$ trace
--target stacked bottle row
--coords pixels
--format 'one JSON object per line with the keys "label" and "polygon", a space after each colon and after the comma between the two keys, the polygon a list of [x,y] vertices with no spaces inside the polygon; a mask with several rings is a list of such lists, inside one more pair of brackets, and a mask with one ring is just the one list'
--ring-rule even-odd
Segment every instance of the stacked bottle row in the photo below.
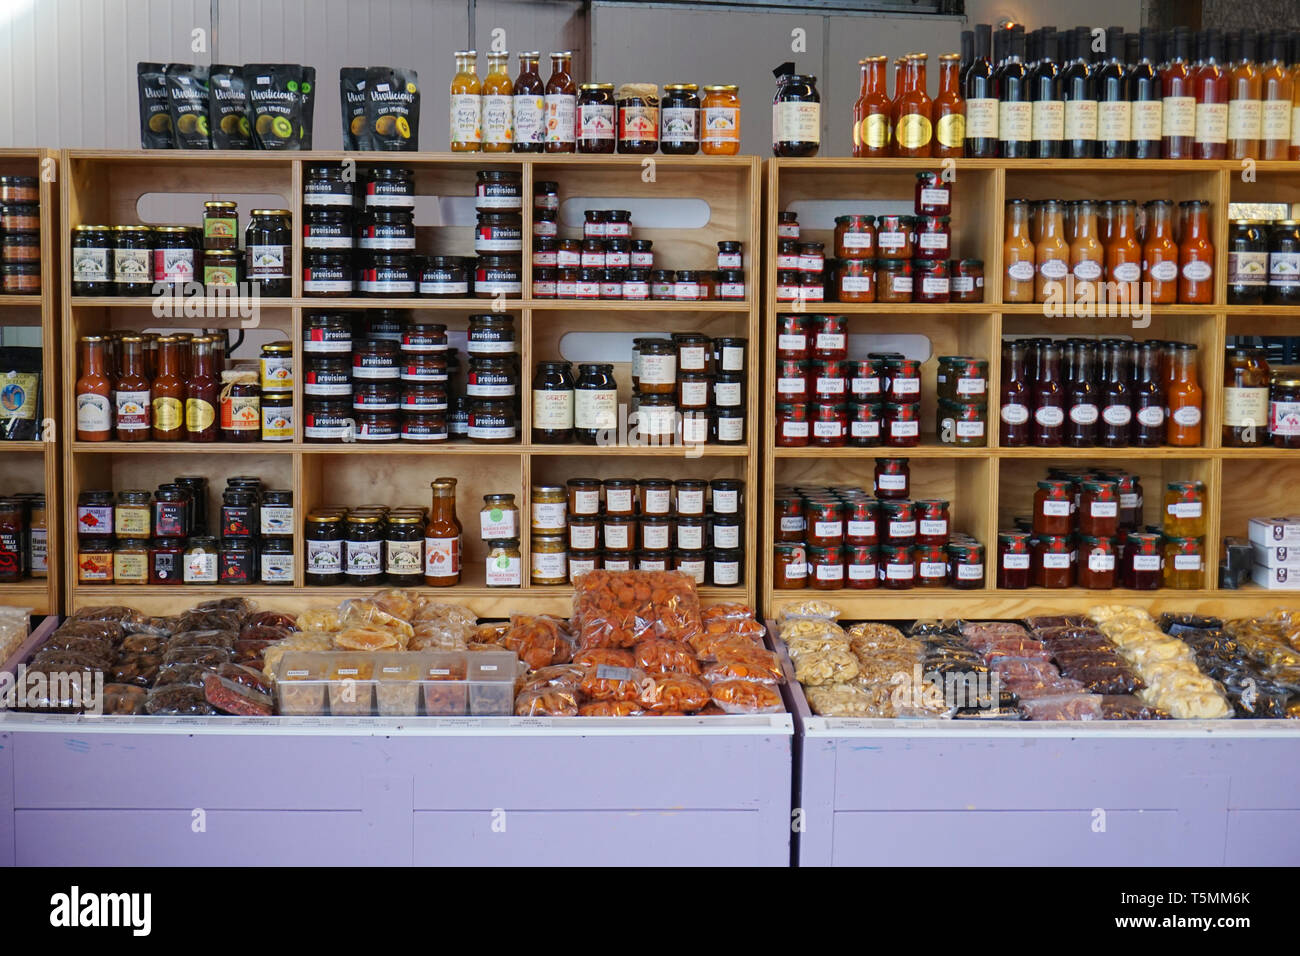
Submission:
{"label": "stacked bottle row", "polygon": [[1116,26],[1097,38],[1090,27],[1077,27],[1061,35],[1053,26],[1037,30],[1027,39],[1020,24],[996,32],[985,23],[963,34],[960,64],[952,53],[941,56],[940,96],[931,102],[924,89],[925,54],[912,54],[895,63],[895,96],[888,97],[885,56],[861,60],[862,88],[854,113],[854,156],[952,156],[1048,159],[1300,159],[1300,137],[1293,114],[1300,101],[1300,36],[1239,30],[1226,37],[1214,28],[1194,34],[1187,28],[1126,34]]}
{"label": "stacked bottle row", "polygon": [[1195,344],[1178,342],[1039,338],[1004,340],[999,423],[1000,446],[1077,447],[1196,447],[1202,445],[1203,391],[1198,379]]}
{"label": "stacked bottle row", "polygon": [[544,84],[539,73],[540,52],[519,52],[519,74],[513,81],[509,74],[509,52],[488,53],[488,72],[481,81],[477,73],[477,51],[456,51],[456,72],[450,88],[450,147],[453,152],[612,153],[691,155],[701,152],[713,155],[735,155],[739,150],[740,101],[736,85],[703,86],[693,83],[666,84],[661,98],[657,83],[630,83],[576,83],[572,75],[572,51],[550,52],[550,75]]}
{"label": "stacked bottle row", "polygon": [[292,585],[294,576],[292,491],[266,489],[255,475],[228,478],[214,528],[208,509],[208,478],[182,475],[152,492],[145,490],[89,490],[79,493],[76,510],[78,583],[82,585],[265,584]]}
{"label": "stacked bottle row", "polygon": [[1012,199],[1007,202],[1004,253],[1003,301],[1009,303],[1047,302],[1102,307],[1107,303],[1131,306],[1142,302],[1154,304],[1211,304],[1214,297],[1214,247],[1210,240],[1209,201],[1190,200],[1179,203],[1179,224],[1175,232],[1173,201],[1155,199],[1144,203],[1142,225],[1138,225],[1136,201],[1073,201]]}
{"label": "stacked bottle row", "polygon": [[875,465],[874,497],[863,489],[850,487],[778,487],[774,503],[777,524],[772,573],[775,589],[897,589],[950,587],[961,589],[980,589],[984,582],[984,546],[966,534],[950,532],[949,502],[941,499],[910,500],[910,467],[907,459],[879,458]]}
{"label": "stacked bottle row", "polygon": [[1101,590],[1122,587],[1137,590],[1171,589],[1192,590],[1204,588],[1205,484],[1196,480],[1168,481],[1162,498],[1162,522],[1154,527],[1143,527],[1143,489],[1137,476],[1121,472],[1097,471],[1074,473],[1052,468],[1047,479],[1036,482],[1032,518],[1016,522],[1028,526],[998,533],[997,587],[1010,589],[1079,587]]}

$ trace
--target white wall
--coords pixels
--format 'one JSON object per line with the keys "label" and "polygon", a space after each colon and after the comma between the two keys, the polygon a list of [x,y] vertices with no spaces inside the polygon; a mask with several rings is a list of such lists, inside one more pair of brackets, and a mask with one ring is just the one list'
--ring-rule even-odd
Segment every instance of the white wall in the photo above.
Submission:
{"label": "white wall", "polygon": [[[849,117],[857,91],[857,59],[868,54],[896,55],[919,49],[935,54],[957,49],[963,21],[956,18],[911,18],[892,15],[826,16],[816,12],[758,12],[660,8],[596,3],[589,21],[578,0],[0,0],[0,146],[135,147],[139,145],[135,63],[140,60],[240,63],[262,61],[303,62],[317,67],[319,96],[314,133],[318,148],[339,147],[337,72],[342,65],[393,65],[417,68],[424,91],[421,147],[446,148],[446,86],[453,72],[450,53],[470,43],[472,12],[474,45],[485,52],[494,28],[504,28],[509,49],[574,50],[577,76],[612,82],[735,82],[741,85],[743,151],[763,154],[770,149],[771,68],[788,58],[818,76],[824,105],[826,154],[848,153]],[[1134,0],[1091,0],[1086,6],[1066,0],[967,0],[968,22],[994,22],[1005,15],[1034,26],[1055,23],[1072,27],[1086,12],[1090,25],[1137,27],[1142,5]],[[791,29],[806,29],[807,52],[791,54]],[[206,30],[207,53],[191,52],[192,30]]]}

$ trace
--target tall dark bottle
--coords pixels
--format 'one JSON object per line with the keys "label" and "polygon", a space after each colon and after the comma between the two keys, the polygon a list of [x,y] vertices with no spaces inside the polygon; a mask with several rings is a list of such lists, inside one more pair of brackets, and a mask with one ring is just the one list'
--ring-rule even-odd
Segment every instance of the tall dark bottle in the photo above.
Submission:
{"label": "tall dark bottle", "polygon": [[1171,54],[1160,73],[1162,100],[1162,152],[1165,159],[1189,159],[1193,157],[1196,128],[1196,99],[1193,79],[1192,36],[1189,28],[1179,26],[1172,31]]}
{"label": "tall dark bottle", "polygon": [[1066,51],[1063,56],[1064,63],[1060,76],[1060,94],[1064,104],[1064,135],[1062,153],[1065,158],[1086,159],[1095,157],[1097,133],[1097,108],[1095,86],[1088,60],[1090,35],[1087,27],[1077,27],[1066,36]]}
{"label": "tall dark bottle", "polygon": [[1060,350],[1058,345],[1049,340],[1039,344],[1035,370],[1031,378],[1031,392],[1034,404],[1034,416],[1030,432],[1030,443],[1039,447],[1059,447],[1063,439],[1065,395],[1061,378]]}
{"label": "tall dark bottle", "polygon": [[1030,70],[1028,79],[1029,95],[1032,106],[1032,157],[1043,158],[1060,158],[1064,136],[1064,102],[1061,96],[1058,38],[1054,27],[1046,27],[1037,32],[1037,48],[1038,58]]}
{"label": "tall dark bottle", "polygon": [[1215,28],[1210,28],[1197,35],[1197,47],[1204,52],[1199,55],[1194,75],[1194,84],[1196,100],[1196,128],[1194,150],[1194,158],[1220,160],[1227,158],[1229,82],[1224,60],[1224,45],[1222,33]]}
{"label": "tall dark bottle", "polygon": [[1137,447],[1158,447],[1165,443],[1166,428],[1165,407],[1166,402],[1164,381],[1162,375],[1162,348],[1157,342],[1145,341],[1131,345],[1130,352],[1133,363],[1133,376],[1132,399],[1133,415],[1130,444]]}
{"label": "tall dark bottle", "polygon": [[992,158],[998,156],[998,101],[994,78],[994,67],[990,58],[992,33],[989,24],[977,24],[975,30],[975,42],[974,57],[963,78],[963,90],[966,101],[965,155],[969,157]]}
{"label": "tall dark bottle", "polygon": [[1009,41],[1010,45],[1006,58],[999,68],[996,78],[999,102],[999,147],[1001,156],[1005,158],[1028,158],[1032,151],[1032,105],[1028,94],[1027,69],[1023,61],[1025,46],[1024,27],[1016,24],[1011,28]]}
{"label": "tall dark bottle", "polygon": [[1132,393],[1130,379],[1128,342],[1107,339],[1100,344],[1100,371],[1098,393],[1098,400],[1101,407],[1101,419],[1098,436],[1098,443],[1104,447],[1126,447],[1129,443],[1132,415]]}
{"label": "tall dark bottle", "polygon": [[1095,75],[1098,103],[1098,156],[1104,159],[1123,159],[1131,156],[1131,108],[1128,78],[1122,61],[1123,35],[1121,28],[1112,27],[1107,29],[1107,59]]}
{"label": "tall dark bottle", "polygon": [[960,36],[960,58],[959,81],[963,90],[966,75],[974,59],[974,30],[962,30]]}
{"label": "tall dark bottle", "polygon": [[1156,65],[1158,57],[1158,33],[1148,28],[1141,28],[1138,58],[1130,64],[1128,83],[1131,100],[1131,121],[1132,157],[1136,159],[1156,159],[1162,157],[1162,93],[1161,80]]}
{"label": "tall dark bottle", "polygon": [[1092,447],[1097,444],[1100,414],[1094,370],[1094,343],[1088,340],[1070,339],[1062,346],[1063,372],[1067,413],[1064,425],[1063,444],[1069,447]]}

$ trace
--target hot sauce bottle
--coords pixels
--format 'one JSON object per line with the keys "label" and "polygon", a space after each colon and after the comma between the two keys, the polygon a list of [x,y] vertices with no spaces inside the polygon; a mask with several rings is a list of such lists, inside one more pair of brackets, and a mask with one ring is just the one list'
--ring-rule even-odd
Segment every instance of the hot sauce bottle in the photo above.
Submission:
{"label": "hot sauce bottle", "polygon": [[931,156],[943,158],[965,156],[965,102],[962,96],[959,75],[960,55],[948,53],[939,57],[940,70],[939,93],[933,102],[934,130],[934,139]]}
{"label": "hot sauce bottle", "polygon": [[898,119],[895,134],[895,154],[904,157],[930,157],[933,131],[932,116],[932,101],[926,91],[926,69],[927,53],[908,54],[905,59],[903,91],[897,102]]}
{"label": "hot sauce bottle", "polygon": [[1228,77],[1229,100],[1227,142],[1229,159],[1258,158],[1262,113],[1262,76],[1255,63],[1256,47],[1255,31],[1244,30],[1230,35],[1228,58],[1230,66]]}
{"label": "hot sauce bottle", "polygon": [[1148,284],[1150,303],[1159,305],[1173,304],[1178,300],[1179,258],[1179,248],[1173,237],[1173,202],[1169,200],[1153,200],[1145,203],[1146,219],[1146,238],[1142,253],[1142,280]]}
{"label": "hot sauce bottle", "polygon": [[217,440],[218,426],[216,414],[218,400],[219,384],[214,370],[213,339],[207,336],[196,336],[192,341],[192,354],[191,369],[185,389],[185,429],[190,442],[213,442]]}
{"label": "hot sauce bottle", "polygon": [[442,477],[431,482],[432,500],[425,536],[425,583],[432,587],[450,587],[459,584],[461,573],[463,528],[456,515],[455,505],[456,479]]}
{"label": "hot sauce bottle", "polygon": [[1202,39],[1205,45],[1205,56],[1198,61],[1193,80],[1196,99],[1196,127],[1194,153],[1195,159],[1224,159],[1227,155],[1229,79],[1223,68],[1223,38],[1217,29],[1210,28],[1198,37],[1198,46]]}
{"label": "hot sauce bottle", "polygon": [[119,373],[114,383],[115,426],[116,436],[119,441],[130,442],[148,441],[150,437],[150,384],[144,373],[143,338],[137,335],[126,335],[121,338],[122,354]]}
{"label": "hot sauce bottle", "polygon": [[106,346],[104,336],[84,336],[80,339],[82,376],[76,382],[75,392],[76,412],[76,436],[78,441],[98,442],[111,440],[113,431],[113,414],[111,398],[112,387],[106,369]]}
{"label": "hot sauce bottle", "polygon": [[886,92],[886,68],[888,60],[887,56],[872,56],[859,61],[861,80],[861,91],[854,110],[853,157],[876,157],[889,155],[891,139],[891,103]]}
{"label": "hot sauce bottle", "polygon": [[1196,100],[1194,88],[1194,69],[1191,63],[1191,33],[1187,27],[1176,27],[1173,32],[1173,56],[1160,71],[1162,99],[1162,152],[1165,159],[1188,159],[1193,157],[1196,131]]}
{"label": "hot sauce bottle", "polygon": [[1204,200],[1188,200],[1180,203],[1182,241],[1179,246],[1179,263],[1178,302],[1186,304],[1211,304],[1214,295],[1213,266],[1215,256],[1214,247],[1210,240],[1209,202]]}
{"label": "hot sauce bottle", "polygon": [[181,348],[179,338],[169,335],[163,335],[158,338],[159,351],[157,372],[152,385],[152,438],[156,441],[178,441],[184,439],[184,414],[185,382],[181,366]]}

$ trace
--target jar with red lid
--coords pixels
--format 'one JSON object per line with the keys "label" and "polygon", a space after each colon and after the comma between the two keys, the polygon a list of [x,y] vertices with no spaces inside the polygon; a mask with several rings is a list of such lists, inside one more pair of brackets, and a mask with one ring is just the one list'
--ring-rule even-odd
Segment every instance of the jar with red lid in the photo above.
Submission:
{"label": "jar with red lid", "polygon": [[876,260],[877,265],[876,278],[876,300],[881,303],[904,304],[913,302],[913,273],[911,260],[899,258],[881,258]]}
{"label": "jar with red lid", "polygon": [[776,365],[776,393],[778,402],[806,402],[810,397],[808,385],[809,363],[797,360],[778,359]]}
{"label": "jar with red lid", "polygon": [[1078,530],[1083,535],[1100,538],[1113,538],[1119,533],[1119,497],[1116,484],[1112,481],[1097,479],[1089,479],[1080,483],[1080,491],[1078,513]]}
{"label": "jar with red lid", "polygon": [[949,265],[946,259],[919,259],[913,261],[913,302],[935,304],[950,302],[950,288]]}
{"label": "jar with red lid", "polygon": [[982,303],[984,299],[984,265],[982,260],[967,258],[963,259],[952,259],[949,264],[950,286],[950,301],[960,303]]}
{"label": "jar with red lid", "polygon": [[946,268],[951,251],[951,228],[949,216],[921,216],[916,221],[916,241],[915,260],[943,260]]}
{"label": "jar with red lid", "polygon": [[876,260],[868,258],[862,259],[843,259],[838,261],[835,272],[835,297],[837,301],[851,303],[874,303],[876,299]]}
{"label": "jar with red lid", "polygon": [[852,589],[876,589],[879,583],[878,558],[878,548],[874,546],[858,545],[846,545],[844,549],[845,559],[845,572],[844,587]]}
{"label": "jar with red lid", "polygon": [[897,590],[910,589],[915,585],[916,569],[912,555],[912,547],[908,545],[899,545],[887,544],[880,547],[878,561],[879,573],[881,585],[886,589]]}
{"label": "jar with red lid", "polygon": [[1126,535],[1121,566],[1120,579],[1123,587],[1132,590],[1155,590],[1161,588],[1163,577],[1162,535],[1142,532],[1133,532]]}
{"label": "jar with red lid", "polygon": [[844,402],[848,388],[847,362],[841,359],[813,359],[808,364],[808,387],[815,401],[828,402]]}
{"label": "jar with red lid", "polygon": [[799,261],[798,271],[805,274],[821,274],[825,267],[824,242],[808,241],[798,243]]}
{"label": "jar with red lid", "polygon": [[916,541],[917,532],[916,509],[913,502],[905,500],[882,500],[879,506],[879,522],[883,542],[887,544],[912,546]]}
{"label": "jar with red lid", "polygon": [[875,216],[855,214],[835,217],[834,244],[834,254],[837,259],[846,260],[860,260],[873,258],[875,254]]}
{"label": "jar with red lid", "polygon": [[876,547],[880,541],[878,521],[879,503],[874,499],[863,497],[857,497],[845,503],[845,545]]}
{"label": "jar with red lid", "polygon": [[1055,535],[1043,534],[1035,537],[1031,547],[1033,582],[1036,587],[1055,589],[1062,589],[1074,586],[1076,580],[1075,569],[1075,549],[1073,536],[1067,535]]}
{"label": "jar with red lid", "polygon": [[809,583],[812,588],[823,590],[837,590],[843,587],[844,571],[844,549],[840,546],[825,548],[810,546],[807,549],[809,572]]}
{"label": "jar with red lid", "polygon": [[805,361],[810,358],[809,333],[811,326],[811,318],[807,316],[784,314],[777,318],[777,359]]}
{"label": "jar with red lid", "polygon": [[806,549],[802,543],[777,543],[774,548],[773,573],[773,585],[775,589],[803,589],[807,587],[807,578],[808,574]]}
{"label": "jar with red lid", "polygon": [[908,458],[877,458],[874,473],[874,482],[875,494],[878,499],[906,500],[909,496],[910,488],[910,471]]}
{"label": "jar with red lid", "polygon": [[917,447],[920,443],[920,404],[885,403],[884,408],[884,445],[891,447]]}
{"label": "jar with red lid", "polygon": [[909,260],[913,258],[910,217],[898,215],[877,216],[875,240],[878,258],[904,260]]}
{"label": "jar with red lid", "polygon": [[802,499],[796,495],[784,495],[774,499],[774,513],[777,524],[776,541],[784,543],[804,542],[806,529]]}
{"label": "jar with red lid", "polygon": [[883,394],[883,362],[872,360],[858,360],[847,363],[846,371],[850,379],[850,396],[853,400],[865,402],[880,402]]}
{"label": "jar with red lid", "polygon": [[817,499],[805,501],[804,514],[806,532],[806,540],[809,545],[826,548],[839,546],[844,543],[845,507],[843,502],[835,499]]}
{"label": "jar with red lid", "polygon": [[883,394],[886,401],[901,404],[919,403],[921,392],[921,371],[920,362],[915,359],[890,359],[884,363]]}
{"label": "jar with red lid", "polygon": [[984,548],[979,542],[952,543],[947,547],[948,581],[952,588],[965,590],[982,588],[984,584]]}
{"label": "jar with red lid", "polygon": [[940,173],[933,171],[921,171],[916,174],[915,202],[914,207],[917,216],[949,216],[951,212],[951,193],[949,185],[943,181]]}
{"label": "jar with red lid", "polygon": [[781,447],[806,447],[809,443],[809,422],[808,405],[804,403],[779,403],[776,407],[776,446]]}
{"label": "jar with red lid", "polygon": [[1026,589],[1030,586],[1031,570],[1030,533],[1021,531],[1003,531],[997,535],[998,556],[996,587],[1006,589]]}
{"label": "jar with red lid", "polygon": [[848,404],[836,402],[824,402],[818,401],[811,404],[809,415],[811,422],[811,445],[822,447],[841,447],[845,445],[848,425]]}
{"label": "jar with red lid", "polygon": [[1034,501],[1033,530],[1036,535],[1067,536],[1074,531],[1074,490],[1073,483],[1067,480],[1049,479],[1038,481]]}
{"label": "jar with red lid", "polygon": [[1088,589],[1103,590],[1113,589],[1116,585],[1117,572],[1116,565],[1116,543],[1113,537],[1097,536],[1085,534],[1079,536],[1079,555],[1077,567],[1077,578],[1079,586]]}
{"label": "jar with red lid", "polygon": [[853,447],[876,447],[881,445],[881,429],[883,421],[883,404],[853,401],[848,404],[848,422],[849,430],[847,444]]}
{"label": "jar with red lid", "polygon": [[947,584],[948,572],[946,549],[940,545],[919,545],[913,549],[913,558],[916,571],[914,582],[916,587],[929,588],[941,588]]}
{"label": "jar with red lid", "polygon": [[837,315],[822,315],[814,317],[813,323],[814,337],[812,358],[816,359],[846,361],[847,357],[847,317]]}
{"label": "jar with red lid", "polygon": [[949,502],[941,499],[922,499],[915,502],[918,526],[917,533],[918,544],[929,545],[948,545],[950,531]]}

